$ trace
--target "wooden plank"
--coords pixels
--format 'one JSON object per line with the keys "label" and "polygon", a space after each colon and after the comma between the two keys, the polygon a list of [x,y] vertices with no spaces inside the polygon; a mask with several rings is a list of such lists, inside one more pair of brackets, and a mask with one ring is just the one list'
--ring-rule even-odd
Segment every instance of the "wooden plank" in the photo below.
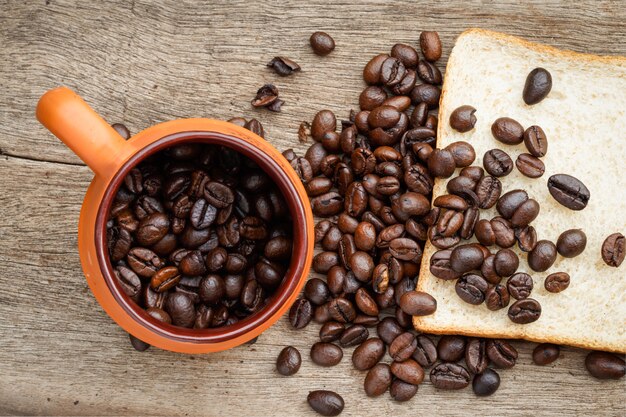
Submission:
{"label": "wooden plank", "polygon": [[[261,336],[257,344],[215,354],[192,357],[153,349],[143,354],[133,351],[123,331],[100,309],[82,277],[76,246],[77,214],[92,173],[70,152],[33,120],[36,99],[47,89],[62,83],[78,90],[108,121],[125,121],[134,132],[157,122],[185,116],[225,118],[241,114],[262,120],[271,142],[280,150],[290,147],[302,152],[307,145],[298,143],[296,133],[300,120],[310,120],[317,109],[330,108],[343,118],[357,103],[361,68],[372,54],[387,50],[395,42],[415,43],[421,29],[439,30],[446,49],[442,66],[456,35],[469,26],[481,26],[580,51],[608,54],[626,54],[625,11],[618,1],[580,2],[545,1],[522,5],[512,1],[492,4],[477,1],[365,2],[359,7],[347,2],[260,2],[134,1],[82,2],[73,0],[28,2],[0,0],[0,151],[6,155],[0,158],[0,365],[0,414],[311,415],[304,398],[310,389],[335,389],[347,399],[344,415],[487,414],[512,415],[624,415],[625,390],[623,382],[600,382],[589,377],[583,366],[585,351],[565,348],[556,364],[542,368],[530,364],[531,343],[515,342],[521,356],[516,368],[501,371],[502,385],[496,396],[479,400],[467,389],[461,392],[435,391],[428,381],[421,386],[418,395],[408,404],[397,404],[388,398],[368,399],[361,388],[364,374],[351,369],[349,348],[340,366],[325,370],[310,363],[307,348],[317,338],[316,324],[296,333],[283,320]],[[259,85],[275,81],[287,103],[279,115],[251,108],[249,102]],[[275,356],[287,343],[300,348],[305,362],[295,377],[283,378],[274,373]],[[308,36],[316,29],[328,30],[337,40],[337,50],[324,59],[313,55],[307,45]],[[289,56],[302,64],[303,72],[291,78],[278,78],[263,66],[277,54]]]}

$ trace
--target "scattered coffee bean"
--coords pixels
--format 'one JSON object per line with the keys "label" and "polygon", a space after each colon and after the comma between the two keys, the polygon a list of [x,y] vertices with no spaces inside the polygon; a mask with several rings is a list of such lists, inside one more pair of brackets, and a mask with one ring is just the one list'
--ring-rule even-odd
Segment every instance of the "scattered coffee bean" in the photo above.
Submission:
{"label": "scattered coffee bean", "polygon": [[570,277],[568,273],[562,272],[557,272],[551,274],[547,276],[544,282],[544,286],[546,290],[552,293],[558,293],[564,290],[569,286],[570,282]]}
{"label": "scattered coffee bean", "polygon": [[310,391],[307,397],[307,401],[310,407],[319,414],[323,416],[337,416],[343,411],[345,403],[342,397],[338,394],[332,391],[322,390]]}
{"label": "scattered coffee bean", "polygon": [[409,384],[399,379],[394,379],[391,384],[390,389],[390,394],[392,398],[396,401],[400,402],[404,402],[409,400],[414,397],[418,390],[418,385]]}
{"label": "scattered coffee bean", "polygon": [[518,352],[513,346],[504,340],[495,339],[487,340],[486,349],[488,357],[495,366],[499,368],[510,368],[514,366],[518,357]]}
{"label": "scattered coffee bean", "polygon": [[549,269],[555,262],[557,254],[557,248],[551,241],[545,240],[540,240],[528,254],[527,262],[531,269],[538,272],[543,272]]}
{"label": "scattered coffee bean", "polygon": [[476,123],[477,119],[474,114],[477,110],[473,107],[468,105],[464,105],[457,108],[451,113],[449,122],[451,127],[456,130],[463,133],[469,131],[473,129]]}
{"label": "scattered coffee bean", "polygon": [[149,344],[144,342],[130,334],[129,333],[129,337],[131,344],[136,351],[142,352],[150,348]]}
{"label": "scattered coffee bean", "polygon": [[543,100],[549,93],[552,87],[552,78],[550,72],[543,68],[535,68],[527,76],[523,92],[523,99],[526,104],[531,105],[536,104]]}
{"label": "scattered coffee bean", "polygon": [[520,123],[508,117],[500,117],[491,125],[491,131],[495,139],[503,143],[510,145],[515,145],[523,142],[524,129]]}
{"label": "scattered coffee bean", "polygon": [[367,374],[364,381],[364,389],[368,397],[375,397],[381,395],[388,390],[392,382],[392,374],[389,365],[380,363],[370,369]]}
{"label": "scattered coffee bean", "polygon": [[386,350],[384,342],[380,339],[376,338],[370,338],[357,347],[354,351],[352,357],[352,361],[355,368],[362,371],[370,369],[380,361],[384,355]]}
{"label": "scattered coffee bean", "polygon": [[299,352],[295,347],[291,346],[287,346],[282,350],[278,356],[276,363],[276,369],[281,375],[288,376],[294,375],[300,369],[301,363],[301,356]]}
{"label": "scattered coffee bean", "polygon": [[437,353],[440,360],[448,362],[455,362],[460,360],[464,355],[466,348],[466,338],[462,336],[448,335],[443,335],[440,339],[437,345]]}
{"label": "scattered coffee bean", "polygon": [[607,352],[592,351],[587,356],[585,360],[585,366],[588,372],[594,377],[600,379],[619,379],[625,376],[626,370],[626,365],[624,360],[614,354]]}
{"label": "scattered coffee bean", "polygon": [[452,363],[441,363],[433,368],[430,373],[430,378],[431,382],[435,388],[449,390],[453,390],[462,389],[468,386],[470,382],[470,376],[466,369],[459,365]]}
{"label": "scattered coffee bean", "polygon": [[541,305],[535,300],[530,298],[526,298],[517,301],[509,307],[508,314],[509,319],[515,323],[520,324],[525,324],[533,322],[539,319],[541,312]]}
{"label": "scattered coffee bean", "polygon": [[547,343],[544,343],[537,345],[533,351],[532,356],[533,362],[537,365],[544,366],[549,364],[553,362],[558,359],[560,352],[559,346],[553,344]]}
{"label": "scattered coffee bean", "polygon": [[291,307],[289,313],[289,320],[292,326],[296,329],[300,329],[308,325],[312,318],[312,308],[311,304],[309,300],[302,298],[298,298]]}
{"label": "scattered coffee bean", "polygon": [[440,39],[438,33],[433,31],[423,31],[420,35],[419,41],[421,50],[426,60],[433,62],[439,60],[442,54],[442,47]]}
{"label": "scattered coffee bean", "polygon": [[487,368],[481,373],[475,375],[472,382],[472,388],[474,393],[478,396],[488,396],[493,394],[499,388],[500,382],[500,378],[496,371],[492,370],[491,368]]}
{"label": "scattered coffee bean", "polygon": [[527,149],[532,156],[537,157],[541,157],[545,156],[547,152],[548,146],[547,138],[545,133],[541,127],[534,125],[526,129],[523,136],[523,140]]}
{"label": "scattered coffee bean", "polygon": [[[348,347],[355,346],[359,345],[369,338],[369,331],[364,325],[360,324],[354,324],[343,331],[339,339],[339,342],[342,347]],[[356,323],[356,317],[355,320]]]}
{"label": "scattered coffee bean", "polygon": [[583,252],[586,246],[587,240],[585,233],[580,229],[572,229],[562,232],[557,240],[556,247],[559,254],[564,257],[571,258],[578,256]]}
{"label": "scattered coffee bean", "polygon": [[488,309],[494,311],[507,307],[510,301],[510,296],[507,287],[499,284],[493,285],[495,286],[490,286],[486,293],[485,298],[485,303]]}
{"label": "scattered coffee bean", "polygon": [[572,210],[581,210],[586,207],[590,198],[590,193],[587,187],[579,180],[572,176],[565,174],[558,174],[551,176],[548,180],[548,189],[553,198],[562,205]]}
{"label": "scattered coffee bean", "polygon": [[486,171],[491,175],[496,177],[500,177],[508,175],[512,170],[513,166],[513,162],[510,157],[507,153],[499,149],[493,149],[486,152],[483,157],[483,164]]}
{"label": "scattered coffee bean", "polygon": [[489,285],[483,277],[477,274],[469,273],[458,279],[455,286],[455,290],[458,296],[464,301],[470,304],[477,305],[481,304],[484,302]]}
{"label": "scattered coffee bean", "polygon": [[343,352],[341,348],[333,343],[323,342],[316,342],[311,348],[310,355],[311,359],[315,364],[326,367],[333,366],[337,365],[341,360],[343,356]]}
{"label": "scattered coffee bean", "polygon": [[620,233],[613,233],[606,238],[603,243],[601,249],[602,260],[609,266],[614,267],[620,267],[626,256],[626,238]]}
{"label": "scattered coffee bean", "polygon": [[255,98],[251,102],[252,106],[257,107],[266,107],[274,103],[278,98],[278,88],[272,84],[266,84],[257,90]]}
{"label": "scattered coffee bean", "polygon": [[424,371],[418,363],[412,359],[408,359],[401,362],[395,361],[391,363],[390,368],[393,375],[397,378],[411,384],[415,385],[419,385],[423,381],[424,377]]}
{"label": "scattered coffee bean", "polygon": [[267,65],[267,67],[271,68],[279,75],[283,76],[287,76],[292,74],[301,70],[300,66],[294,61],[284,57],[280,57],[276,56]]}
{"label": "scattered coffee bean", "polygon": [[510,277],[507,282],[507,288],[508,292],[511,296],[517,300],[525,299],[529,297],[532,291],[533,287],[533,281],[531,276],[523,272],[519,272]]}
{"label": "scattered coffee bean", "polygon": [[424,316],[433,314],[436,310],[437,306],[437,301],[430,295],[424,292],[416,291],[409,291],[400,296],[400,307],[406,314],[414,316]]}
{"label": "scattered coffee bean", "polygon": [[543,162],[538,158],[530,154],[522,153],[516,158],[515,164],[518,170],[525,176],[531,178],[538,178],[542,176],[545,171],[545,166]]}
{"label": "scattered coffee bean", "polygon": [[335,41],[331,36],[324,32],[319,31],[313,33],[310,37],[309,41],[314,53],[320,56],[324,56],[327,55],[335,49]]}
{"label": "scattered coffee bean", "polygon": [[484,339],[472,338],[467,342],[467,346],[465,352],[465,361],[469,371],[474,374],[479,374],[485,371],[488,365],[488,359],[486,351],[486,342]]}

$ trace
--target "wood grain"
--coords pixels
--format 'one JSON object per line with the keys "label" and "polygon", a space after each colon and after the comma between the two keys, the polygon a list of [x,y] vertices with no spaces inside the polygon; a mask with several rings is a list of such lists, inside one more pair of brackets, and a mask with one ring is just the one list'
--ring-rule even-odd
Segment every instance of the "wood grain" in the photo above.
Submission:
{"label": "wood grain", "polygon": [[[310,120],[316,111],[327,107],[343,118],[357,105],[361,68],[373,54],[388,50],[396,42],[415,44],[421,29],[438,30],[446,48],[441,69],[456,36],[467,27],[479,26],[578,51],[605,54],[626,54],[626,10],[620,1],[571,2],[550,0],[529,3],[480,1],[362,2],[261,2],[239,1],[224,2],[124,0],[101,2],[0,0],[0,153],[0,289],[0,414],[106,415],[312,415],[304,399],[309,390],[324,388],[339,391],[346,400],[345,416],[438,414],[443,415],[623,415],[626,411],[624,382],[606,382],[590,379],[583,366],[585,352],[564,347],[561,358],[548,368],[531,365],[531,343],[515,342],[520,352],[519,366],[501,372],[502,388],[488,400],[475,397],[469,388],[461,392],[438,392],[426,381],[410,404],[397,404],[388,398],[370,399],[362,391],[363,374],[351,369],[349,348],[340,365],[328,370],[310,364],[307,347],[317,338],[317,325],[296,333],[283,320],[261,336],[256,344],[206,356],[188,356],[152,349],[144,353],[134,352],[123,331],[100,309],[83,279],[76,248],[77,220],[82,198],[92,174],[73,154],[33,119],[36,100],[45,90],[61,84],[74,88],[109,122],[123,121],[135,132],[161,121],[184,117],[256,117],[264,124],[269,141],[279,149],[306,150],[296,137],[300,120]],[[273,80],[287,103],[279,115],[251,108],[249,102],[258,87]],[[276,355],[288,343],[300,348],[305,361],[298,375],[286,379],[273,372]],[[311,31],[327,30],[337,41],[337,49],[325,59],[313,55],[307,44]],[[292,78],[278,78],[264,66],[274,55],[285,55],[299,62],[304,70]]]}

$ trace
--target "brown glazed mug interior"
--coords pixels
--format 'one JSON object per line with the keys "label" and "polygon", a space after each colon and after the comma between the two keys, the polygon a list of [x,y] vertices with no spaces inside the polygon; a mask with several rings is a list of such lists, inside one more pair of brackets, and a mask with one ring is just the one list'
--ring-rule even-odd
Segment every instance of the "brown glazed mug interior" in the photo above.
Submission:
{"label": "brown glazed mug interior", "polygon": [[[222,342],[242,336],[268,320],[276,313],[298,286],[305,269],[307,234],[305,207],[294,186],[276,161],[260,149],[241,139],[220,133],[204,131],[179,132],[166,136],[144,147],[130,158],[113,177],[106,190],[97,214],[95,229],[96,250],[100,269],[107,285],[116,300],[129,315],[134,320],[152,332],[173,340],[205,344]],[[106,241],[106,225],[112,203],[119,188],[130,170],[150,155],[170,147],[185,142],[203,143],[225,146],[233,149],[256,162],[272,179],[279,188],[289,208],[292,217],[293,231],[293,244],[291,261],[283,280],[264,308],[234,324],[218,328],[202,329],[189,329],[166,324],[155,320],[125,294],[115,276],[109,257]]]}

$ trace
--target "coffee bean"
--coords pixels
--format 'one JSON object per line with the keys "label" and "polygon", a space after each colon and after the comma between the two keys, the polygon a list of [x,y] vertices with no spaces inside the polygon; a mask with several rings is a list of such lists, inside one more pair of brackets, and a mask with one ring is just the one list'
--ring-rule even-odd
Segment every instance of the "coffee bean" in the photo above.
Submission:
{"label": "coffee bean", "polygon": [[385,353],[385,345],[382,340],[375,338],[370,338],[357,347],[354,351],[352,357],[352,361],[355,368],[362,371],[370,369],[381,360]]}
{"label": "coffee bean", "polygon": [[467,343],[465,354],[465,361],[469,371],[474,374],[479,374],[485,371],[488,365],[488,359],[486,351],[486,342],[484,339],[472,338]]}
{"label": "coffee bean", "polygon": [[135,234],[135,238],[140,245],[150,246],[156,243],[166,235],[169,229],[170,223],[168,216],[162,213],[157,212],[150,215],[140,221],[138,228]]}
{"label": "coffee bean", "polygon": [[308,325],[311,320],[312,316],[312,308],[311,304],[308,300],[303,298],[298,298],[294,303],[291,308],[289,312],[289,320],[292,326],[296,329],[300,329]]}
{"label": "coffee bean", "polygon": [[430,373],[430,380],[435,388],[449,390],[455,390],[464,388],[468,386],[470,381],[470,376],[466,369],[459,365],[452,363],[441,363],[433,368]]}
{"label": "coffee bean", "polygon": [[186,256],[182,258],[179,264],[179,268],[182,274],[190,276],[196,276],[204,274],[206,272],[205,261],[200,251],[195,250],[193,251],[189,251]]}
{"label": "coffee bean", "polygon": [[[154,307],[150,307],[146,309],[146,313],[150,316],[158,321],[169,324],[172,322],[171,318],[168,313],[166,313],[163,309]],[[145,287],[148,288],[150,287]]]}
{"label": "coffee bean", "polygon": [[506,286],[501,285],[497,284],[493,286],[490,286],[486,293],[485,299],[485,303],[488,309],[494,311],[504,308],[508,306],[510,300],[510,296]]}
{"label": "coffee bean", "polygon": [[[406,238],[397,238],[392,240],[389,244],[389,249],[392,255],[397,259],[406,261],[417,262],[421,260],[422,255],[422,251],[417,242],[412,239]],[[373,261],[372,266],[373,268]]]}
{"label": "coffee bean", "polygon": [[571,229],[563,232],[558,237],[556,245],[557,251],[561,256],[568,258],[572,258],[581,254],[584,250],[586,246],[587,240],[585,233],[580,229]]}
{"label": "coffee bean", "polygon": [[366,65],[363,70],[363,78],[366,83],[372,85],[379,84],[380,80],[381,69],[384,62],[390,56],[386,54],[379,54],[370,60]]}
{"label": "coffee bean", "polygon": [[399,83],[405,75],[406,69],[402,61],[394,57],[388,57],[382,64],[380,73],[380,77],[379,81],[386,86],[391,87]]}
{"label": "coffee bean", "polygon": [[475,244],[466,244],[464,245],[460,245],[453,249],[450,255],[450,265],[453,270],[460,273],[468,272],[474,270],[479,269],[484,259],[483,251]]}
{"label": "coffee bean", "polygon": [[257,107],[266,107],[272,105],[276,100],[277,102],[279,92],[277,87],[272,84],[266,84],[257,90],[255,98],[251,100],[252,106]]}
{"label": "coffee bean", "polygon": [[401,362],[406,360],[410,358],[415,351],[417,347],[417,341],[414,335],[408,331],[397,336],[392,342],[389,347],[389,353],[392,359],[397,362]]}
{"label": "coffee bean", "polygon": [[544,99],[549,93],[552,87],[552,78],[550,72],[543,68],[538,67],[532,70],[527,76],[523,92],[523,99],[526,104],[531,105],[536,104]]}
{"label": "coffee bean", "polygon": [[507,153],[499,149],[493,149],[486,152],[483,157],[483,165],[486,171],[491,175],[496,177],[500,177],[508,175],[512,170],[513,166],[513,162],[510,157]]}
{"label": "coffee bean", "polygon": [[117,279],[117,280],[125,294],[136,302],[138,302],[142,286],[141,281],[137,275],[130,269],[123,266],[118,266],[114,269],[114,273]]}
{"label": "coffee bean", "polygon": [[551,274],[547,276],[544,282],[544,286],[547,291],[553,293],[558,293],[564,290],[569,286],[570,282],[570,277],[568,273],[562,272],[557,272]]}
{"label": "coffee bean", "polygon": [[493,394],[499,388],[500,382],[500,378],[496,371],[492,370],[491,368],[487,368],[481,373],[475,375],[472,382],[472,388],[474,393],[478,396],[488,396]]}
{"label": "coffee bean", "polygon": [[512,275],[517,269],[519,265],[519,259],[517,255],[512,250],[508,249],[502,249],[497,252],[494,259],[494,264],[495,272],[501,277],[506,277]]}
{"label": "coffee bean", "polygon": [[309,41],[314,53],[320,56],[324,56],[327,55],[335,49],[335,41],[331,36],[324,32],[319,31],[313,33],[310,37]]}
{"label": "coffee bean", "polygon": [[518,357],[518,352],[514,347],[504,340],[493,339],[487,340],[486,349],[488,357],[497,368],[510,368],[514,366]]}
{"label": "coffee bean", "polygon": [[399,304],[402,311],[411,316],[424,316],[433,314],[437,308],[437,301],[429,294],[419,291],[408,291],[401,296]]}
{"label": "coffee bean", "polygon": [[459,360],[463,357],[465,351],[466,345],[466,340],[463,336],[445,335],[440,338],[437,346],[437,350],[438,356],[442,361],[455,362]]}
{"label": "coffee bean", "polygon": [[290,162],[290,164],[296,173],[303,183],[307,183],[309,181],[313,178],[313,170],[308,160],[302,157],[297,157]]}
{"label": "coffee bean", "polygon": [[285,76],[290,75],[301,70],[301,67],[294,61],[285,57],[280,57],[276,56],[267,65],[267,67],[272,68],[277,74],[281,76]]}
{"label": "coffee bean", "polygon": [[378,86],[369,86],[364,89],[361,93],[359,97],[359,105],[362,110],[366,110],[370,111],[375,109],[383,104],[387,98],[387,94],[385,90]]}
{"label": "coffee bean", "polygon": [[585,366],[588,372],[594,377],[600,379],[619,379],[625,376],[626,370],[626,365],[624,360],[614,354],[607,352],[592,351],[587,356],[585,360]]}
{"label": "coffee bean", "polygon": [[488,209],[494,206],[500,197],[502,186],[500,181],[496,178],[492,176],[484,176],[478,180],[475,191],[478,198],[478,206],[482,209]]}
{"label": "coffee bean", "polygon": [[319,414],[325,416],[337,416],[343,411],[345,402],[342,397],[338,394],[332,391],[322,390],[310,391],[307,397],[307,401],[310,407]]}
{"label": "coffee bean", "polygon": [[[546,135],[542,128],[538,126],[531,126],[524,131],[523,139],[526,147],[532,156],[537,157],[543,157],[547,152],[548,144]],[[542,162],[540,166],[543,166]]]}
{"label": "coffee bean", "polygon": [[430,272],[435,276],[442,279],[447,280],[453,280],[458,278],[463,274],[452,269],[450,263],[450,257],[453,250],[440,250],[436,252],[431,256],[430,263]]}
{"label": "coffee bean", "polygon": [[532,356],[533,362],[537,365],[544,366],[549,364],[553,362],[558,359],[560,352],[559,346],[553,344],[547,343],[544,343],[537,345],[533,351]]}
{"label": "coffee bean", "polygon": [[[390,89],[392,93],[397,95],[407,97],[413,89],[418,77],[416,71],[413,69],[407,68],[404,75],[400,81],[400,82],[392,86]],[[403,101],[405,100],[403,97]]]}
{"label": "coffee bean", "polygon": [[466,167],[470,165],[474,162],[476,156],[475,151],[471,144],[463,141],[458,141],[452,143],[445,148],[452,153],[454,161],[457,167]]}
{"label": "coffee bean", "polygon": [[343,331],[339,339],[339,342],[342,347],[348,347],[355,346],[359,345],[369,338],[369,331],[364,325],[358,324],[354,324]]}
{"label": "coffee bean", "polygon": [[437,86],[425,83],[417,85],[411,90],[410,95],[411,100],[414,104],[418,104],[423,102],[427,104],[429,109],[434,109],[438,107],[441,91]]}
{"label": "coffee bean", "polygon": [[204,277],[200,283],[199,290],[200,299],[205,302],[214,304],[219,302],[224,296],[226,292],[226,288],[224,280],[221,276],[214,274],[210,274]]}
{"label": "coffee bean", "polygon": [[553,198],[562,205],[572,210],[581,210],[586,207],[590,198],[590,193],[587,187],[579,180],[572,176],[565,174],[558,174],[551,176],[548,180],[548,189]]}
{"label": "coffee bean", "polygon": [[305,286],[304,290],[304,294],[305,298],[309,300],[312,304],[317,305],[325,304],[329,300],[330,296],[330,291],[326,283],[322,280],[318,278],[313,278],[308,280]]}
{"label": "coffee bean", "polygon": [[136,351],[142,352],[146,350],[150,347],[150,345],[144,342],[130,334],[129,333],[129,337],[131,344]]}
{"label": "coffee bean", "polygon": [[480,219],[476,224],[474,231],[475,236],[480,243],[485,246],[490,246],[495,244],[496,236],[490,221],[485,219]]}
{"label": "coffee bean", "polygon": [[442,51],[442,47],[440,39],[438,33],[433,31],[422,31],[420,35],[419,41],[421,50],[426,60],[431,61],[437,61],[441,57]]}
{"label": "coffee bean", "polygon": [[456,130],[463,133],[469,131],[473,129],[476,123],[477,119],[474,114],[477,110],[473,107],[468,105],[464,105],[457,108],[451,113],[449,122],[451,127]]}
{"label": "coffee bean", "polygon": [[363,282],[367,282],[371,277],[372,272],[374,268],[374,262],[372,258],[368,253],[361,251],[356,251],[349,259],[350,268],[354,274],[357,279]]}
{"label": "coffee bean", "polygon": [[530,154],[524,153],[518,155],[518,157],[515,162],[517,169],[525,176],[532,178],[538,178],[542,176],[545,171],[545,166],[543,162],[538,158]]}
{"label": "coffee bean", "polygon": [[396,401],[400,402],[404,402],[409,400],[414,397],[418,390],[418,385],[409,384],[399,379],[394,379],[391,384],[390,389],[390,394],[392,398]]}
{"label": "coffee bean", "polygon": [[503,143],[510,145],[514,145],[522,143],[523,140],[524,130],[520,123],[508,117],[500,117],[491,125],[491,131],[495,139]]}
{"label": "coffee bean", "polygon": [[374,397],[381,395],[390,387],[392,380],[392,374],[389,365],[380,363],[370,369],[367,374],[364,381],[364,389],[367,396]]}
{"label": "coffee bean", "polygon": [[488,255],[483,262],[480,269],[483,277],[490,283],[495,285],[501,283],[502,277],[496,272],[495,265],[495,255]]}
{"label": "coffee bean", "polygon": [[312,209],[314,214],[321,217],[329,217],[339,213],[343,209],[344,203],[343,199],[339,193],[332,191],[312,199],[311,202]]}
{"label": "coffee bean", "polygon": [[507,248],[511,247],[515,244],[516,240],[514,230],[510,222],[502,217],[497,216],[490,221],[493,232],[495,236],[495,243],[502,248]]}
{"label": "coffee bean", "polygon": [[174,287],[180,281],[181,277],[179,270],[175,266],[170,266],[159,269],[151,278],[150,286],[157,292],[164,292]]}
{"label": "coffee bean", "polygon": [[508,292],[511,296],[517,300],[525,299],[529,297],[532,291],[533,287],[533,281],[530,275],[521,272],[513,275],[508,279],[507,284],[507,288]]}
{"label": "coffee bean", "polygon": [[380,339],[381,339],[388,345],[390,345],[396,337],[403,333],[403,329],[394,318],[390,317],[385,317],[378,323],[377,328],[377,333]]}
{"label": "coffee bean", "polygon": [[449,150],[441,149],[435,149],[431,155],[428,160],[428,170],[433,176],[443,178],[447,178],[451,176],[454,172],[456,165],[453,154]]}
{"label": "coffee bean", "polygon": [[301,363],[301,356],[299,352],[294,346],[288,346],[283,348],[278,357],[276,363],[276,369],[281,375],[288,376],[294,375],[300,369]]}
{"label": "coffee bean", "polygon": [[483,178],[484,174],[484,169],[478,166],[471,166],[463,168],[458,175],[466,177],[472,180],[476,183],[482,178]]}
{"label": "coffee bean", "polygon": [[551,241],[545,240],[539,240],[531,252],[529,252],[527,260],[531,269],[538,272],[542,272],[548,270],[555,262],[557,254],[557,248]]}
{"label": "coffee bean", "polygon": [[360,222],[354,232],[355,239],[355,243],[358,249],[364,251],[369,251],[373,249],[375,245],[376,239],[376,229],[371,223],[367,222]]}
{"label": "coffee bean", "polygon": [[415,385],[419,385],[423,381],[424,377],[424,371],[418,363],[412,359],[407,359],[401,362],[397,361],[392,362],[390,366],[390,370],[395,377],[405,382]]}
{"label": "coffee bean", "polygon": [[330,311],[328,307],[330,303],[328,303],[315,307],[314,311],[313,320],[318,323],[323,324],[331,320]]}
{"label": "coffee bean", "polygon": [[433,63],[426,60],[419,60],[417,68],[417,74],[421,80],[429,84],[442,84],[442,75],[439,69]]}
{"label": "coffee bean", "polygon": [[345,298],[340,297],[334,299],[329,302],[328,307],[330,315],[334,320],[343,323],[347,323],[353,321],[356,316],[356,312],[353,305],[350,301]]}
{"label": "coffee bean", "polygon": [[601,249],[602,260],[609,266],[614,267],[620,267],[626,256],[626,238],[620,233],[613,233],[606,238],[603,243]]}
{"label": "coffee bean", "polygon": [[167,298],[165,304],[165,310],[171,317],[173,325],[182,327],[191,328],[195,321],[196,312],[193,301],[187,295],[177,292],[173,292]]}
{"label": "coffee bean", "polygon": [[367,315],[372,316],[378,316],[379,310],[377,305],[375,301],[369,293],[363,288],[359,288],[355,294],[355,302],[360,311]]}
{"label": "coffee bean", "polygon": [[535,300],[530,298],[526,298],[517,301],[509,307],[508,314],[511,321],[518,324],[525,324],[533,322],[539,319],[541,312],[541,307],[539,303]]}
{"label": "coffee bean", "polygon": [[343,352],[341,348],[333,343],[323,342],[317,342],[311,347],[310,356],[312,361],[316,364],[322,366],[328,367],[337,365],[341,360],[343,356]]}
{"label": "coffee bean", "polygon": [[485,300],[486,292],[488,288],[488,284],[486,280],[479,275],[470,273],[464,275],[458,279],[455,285],[455,290],[458,296],[464,301],[470,304],[477,305],[481,304]]}
{"label": "coffee bean", "polygon": [[324,323],[320,329],[319,334],[320,340],[323,342],[332,342],[338,340],[344,332],[345,328],[344,324],[332,321],[327,321],[329,322]]}

